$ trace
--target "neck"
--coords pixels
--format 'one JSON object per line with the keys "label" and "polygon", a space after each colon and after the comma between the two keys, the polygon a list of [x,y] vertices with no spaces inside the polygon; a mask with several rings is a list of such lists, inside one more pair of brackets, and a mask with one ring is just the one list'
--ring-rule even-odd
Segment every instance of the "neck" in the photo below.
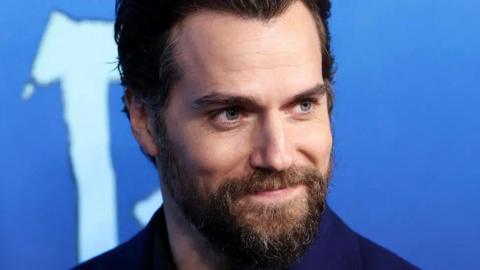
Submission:
{"label": "neck", "polygon": [[186,218],[178,205],[169,194],[168,190],[162,187],[162,191],[166,222],[169,242],[174,261],[178,270],[193,269],[203,270],[210,269],[225,269],[225,261],[224,257],[213,250],[209,245],[208,241]]}

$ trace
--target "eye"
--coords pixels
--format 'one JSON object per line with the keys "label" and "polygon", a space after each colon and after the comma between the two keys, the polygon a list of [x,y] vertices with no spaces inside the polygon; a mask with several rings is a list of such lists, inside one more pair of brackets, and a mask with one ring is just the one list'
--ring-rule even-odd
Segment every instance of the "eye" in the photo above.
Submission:
{"label": "eye", "polygon": [[307,114],[313,111],[316,104],[316,101],[311,99],[303,99],[299,101],[298,102],[293,109],[294,113],[299,114]]}
{"label": "eye", "polygon": [[312,101],[306,100],[304,100],[300,102],[299,107],[302,112],[307,112],[311,110],[312,105]]}
{"label": "eye", "polygon": [[242,120],[244,115],[243,116],[244,111],[240,107],[232,106],[233,107],[229,107],[216,110],[212,112],[211,113],[211,120],[214,125],[221,128],[232,127],[233,127],[239,124]]}
{"label": "eye", "polygon": [[237,120],[240,116],[240,113],[238,109],[236,108],[230,108],[226,109],[221,113],[225,115],[225,119],[229,121],[233,121]]}

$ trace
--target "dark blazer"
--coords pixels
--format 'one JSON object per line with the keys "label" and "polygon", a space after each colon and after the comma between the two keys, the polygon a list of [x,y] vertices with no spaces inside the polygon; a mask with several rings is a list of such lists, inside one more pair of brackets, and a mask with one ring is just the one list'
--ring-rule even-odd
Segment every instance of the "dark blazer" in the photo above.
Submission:
{"label": "dark blazer", "polygon": [[[291,269],[354,270],[406,270],[418,268],[389,251],[352,231],[331,209],[327,207],[320,225],[317,238],[298,264],[294,265]],[[143,270],[175,269],[168,241],[163,208],[160,208],[155,214],[145,228],[127,242],[115,248],[76,267],[75,270],[104,270],[108,269],[123,270]]]}

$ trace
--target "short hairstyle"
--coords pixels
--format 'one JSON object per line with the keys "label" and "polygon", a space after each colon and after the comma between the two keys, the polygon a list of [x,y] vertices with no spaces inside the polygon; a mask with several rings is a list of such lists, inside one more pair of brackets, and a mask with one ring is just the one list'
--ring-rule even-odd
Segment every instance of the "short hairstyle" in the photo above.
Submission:
{"label": "short hairstyle", "polygon": [[[158,125],[162,125],[163,119],[163,111],[167,108],[169,93],[172,85],[181,75],[181,71],[175,60],[175,45],[174,28],[186,17],[200,10],[206,10],[223,12],[247,18],[265,20],[265,21],[280,15],[296,0],[116,0],[116,16],[114,28],[114,35],[118,48],[118,67],[122,85],[130,90],[133,94],[146,108],[153,117],[153,121]],[[334,59],[330,49],[330,34],[328,26],[331,4],[330,0],[301,0],[310,11],[316,23],[322,48],[322,67],[323,77],[327,84],[332,82],[334,73],[332,69]],[[329,87],[327,93],[328,110],[330,115],[333,105],[333,93]],[[128,109],[124,109],[128,117]]]}

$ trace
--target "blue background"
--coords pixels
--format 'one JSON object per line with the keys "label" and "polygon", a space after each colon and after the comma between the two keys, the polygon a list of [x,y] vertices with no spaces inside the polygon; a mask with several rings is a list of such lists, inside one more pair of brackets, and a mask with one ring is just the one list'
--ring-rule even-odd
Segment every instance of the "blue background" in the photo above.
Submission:
{"label": "blue background", "polygon": [[[354,229],[425,269],[480,269],[480,195],[480,141],[480,89],[479,85],[480,43],[480,2],[471,0],[405,0],[401,1],[369,0],[362,1],[336,0],[333,4],[331,24],[333,47],[338,67],[335,86],[336,98],[334,117],[336,165],[329,201],[332,207]],[[59,82],[44,86],[27,102],[20,99],[24,86],[29,80],[34,59],[51,12],[57,9],[77,19],[113,20],[114,1],[3,0],[0,12],[0,253],[0,269],[65,269],[77,264],[77,192],[69,160],[67,130],[63,118],[62,99]],[[109,94],[111,153],[116,174],[119,236],[120,241],[125,241],[141,228],[131,213],[134,203],[146,197],[158,187],[156,173],[140,152],[130,133],[128,122],[121,112],[121,87],[112,83]]]}

